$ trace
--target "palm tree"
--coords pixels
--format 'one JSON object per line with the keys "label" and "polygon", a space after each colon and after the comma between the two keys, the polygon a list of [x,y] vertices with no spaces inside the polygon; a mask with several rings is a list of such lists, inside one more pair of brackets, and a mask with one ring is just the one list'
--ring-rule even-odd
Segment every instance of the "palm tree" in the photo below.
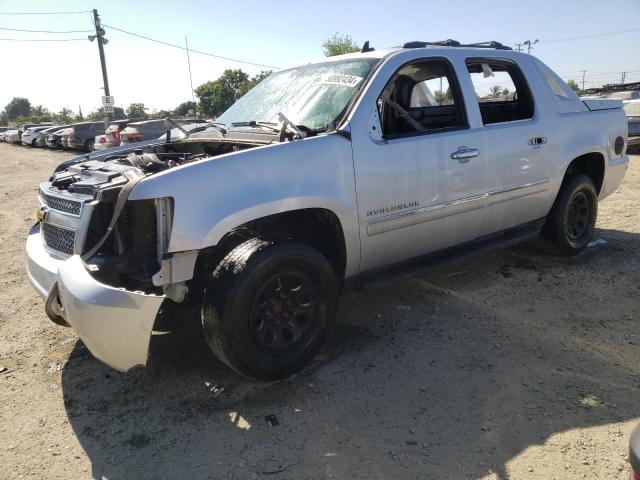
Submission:
{"label": "palm tree", "polygon": [[62,123],[70,123],[71,121],[71,115],[73,112],[65,107],[63,107],[61,111],[58,113],[57,118],[58,116],[58,121]]}
{"label": "palm tree", "polygon": [[39,116],[41,116],[47,113],[47,109],[42,106],[43,105],[37,105],[39,106],[32,107],[32,114]]}

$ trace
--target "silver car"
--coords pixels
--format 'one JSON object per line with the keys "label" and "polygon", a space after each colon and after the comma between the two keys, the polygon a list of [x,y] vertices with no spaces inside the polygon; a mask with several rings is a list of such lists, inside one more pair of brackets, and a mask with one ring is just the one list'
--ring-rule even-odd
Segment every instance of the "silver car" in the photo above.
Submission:
{"label": "silver car", "polygon": [[36,146],[36,142],[38,138],[40,133],[51,128],[51,125],[47,125],[45,126],[40,126],[27,128],[23,133],[21,139],[22,144],[34,147]]}
{"label": "silver car", "polygon": [[630,100],[625,102],[623,106],[627,117],[629,134],[628,145],[637,148],[640,144],[640,100]]}

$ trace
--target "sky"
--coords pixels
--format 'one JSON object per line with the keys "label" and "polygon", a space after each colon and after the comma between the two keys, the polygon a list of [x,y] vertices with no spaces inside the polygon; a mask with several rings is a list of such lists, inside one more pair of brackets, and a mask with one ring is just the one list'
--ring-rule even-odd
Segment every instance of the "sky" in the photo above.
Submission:
{"label": "sky", "polygon": [[[184,45],[186,35],[190,48],[218,55],[281,68],[298,65],[322,57],[322,42],[336,32],[351,35],[360,45],[368,39],[373,47],[383,48],[414,40],[433,41],[450,38],[466,43],[493,40],[512,46],[525,41],[538,39],[531,52],[546,63],[566,80],[573,79],[581,84],[584,69],[586,87],[618,82],[626,71],[626,81],[640,81],[640,0],[581,1],[533,0],[526,2],[500,1],[363,1],[325,0],[316,3],[255,1],[229,2],[194,0],[188,2],[135,0],[85,1],[0,0],[0,39],[81,39],[76,41],[38,42],[0,40],[0,109],[16,96],[27,97],[33,105],[43,105],[55,113],[64,107],[87,114],[101,106],[102,80],[97,44],[86,39],[90,32],[51,34],[12,31],[8,29],[68,31],[93,29],[89,10],[97,7],[106,32],[105,53],[111,93],[117,106],[125,107],[134,102],[143,102],[149,111],[174,109],[179,103],[192,99],[186,51],[114,31],[110,26],[173,44]],[[225,69],[240,68],[252,75],[267,68],[191,53],[191,67],[194,87],[218,77]],[[8,15],[12,12],[48,12],[85,11],[77,14],[37,15]]]}

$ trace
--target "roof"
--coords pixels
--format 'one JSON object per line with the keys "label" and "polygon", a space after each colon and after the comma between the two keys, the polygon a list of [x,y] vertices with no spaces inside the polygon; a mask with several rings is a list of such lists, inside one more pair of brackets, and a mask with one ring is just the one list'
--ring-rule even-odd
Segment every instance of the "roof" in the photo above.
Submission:
{"label": "roof", "polygon": [[[431,55],[435,56],[453,52],[461,52],[475,56],[494,56],[496,53],[501,56],[513,57],[527,55],[526,53],[518,52],[508,48],[494,48],[480,44],[474,44],[455,46],[439,45],[434,42],[432,44],[425,44],[428,42],[409,42],[404,45],[420,45],[407,47],[403,46],[398,46],[381,49],[376,49],[365,52],[359,52],[320,58],[308,62],[308,64],[313,64],[352,59],[383,58],[407,51],[419,51],[424,52],[425,56]],[[483,42],[490,45],[493,42]],[[290,68],[294,68],[297,66],[291,66]],[[495,42],[498,46],[500,43]]]}

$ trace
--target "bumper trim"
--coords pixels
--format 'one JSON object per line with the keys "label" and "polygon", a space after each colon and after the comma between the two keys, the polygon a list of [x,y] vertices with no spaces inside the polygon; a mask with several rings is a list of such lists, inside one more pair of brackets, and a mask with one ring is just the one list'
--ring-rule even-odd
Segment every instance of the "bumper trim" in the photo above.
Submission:
{"label": "bumper trim", "polygon": [[58,283],[59,293],[66,320],[78,334],[83,342],[95,357],[111,367],[124,372],[138,365],[146,365],[151,335],[157,314],[165,297],[129,291],[109,286],[96,281],[88,272],[79,255],[74,255],[61,264],[58,273]]}

